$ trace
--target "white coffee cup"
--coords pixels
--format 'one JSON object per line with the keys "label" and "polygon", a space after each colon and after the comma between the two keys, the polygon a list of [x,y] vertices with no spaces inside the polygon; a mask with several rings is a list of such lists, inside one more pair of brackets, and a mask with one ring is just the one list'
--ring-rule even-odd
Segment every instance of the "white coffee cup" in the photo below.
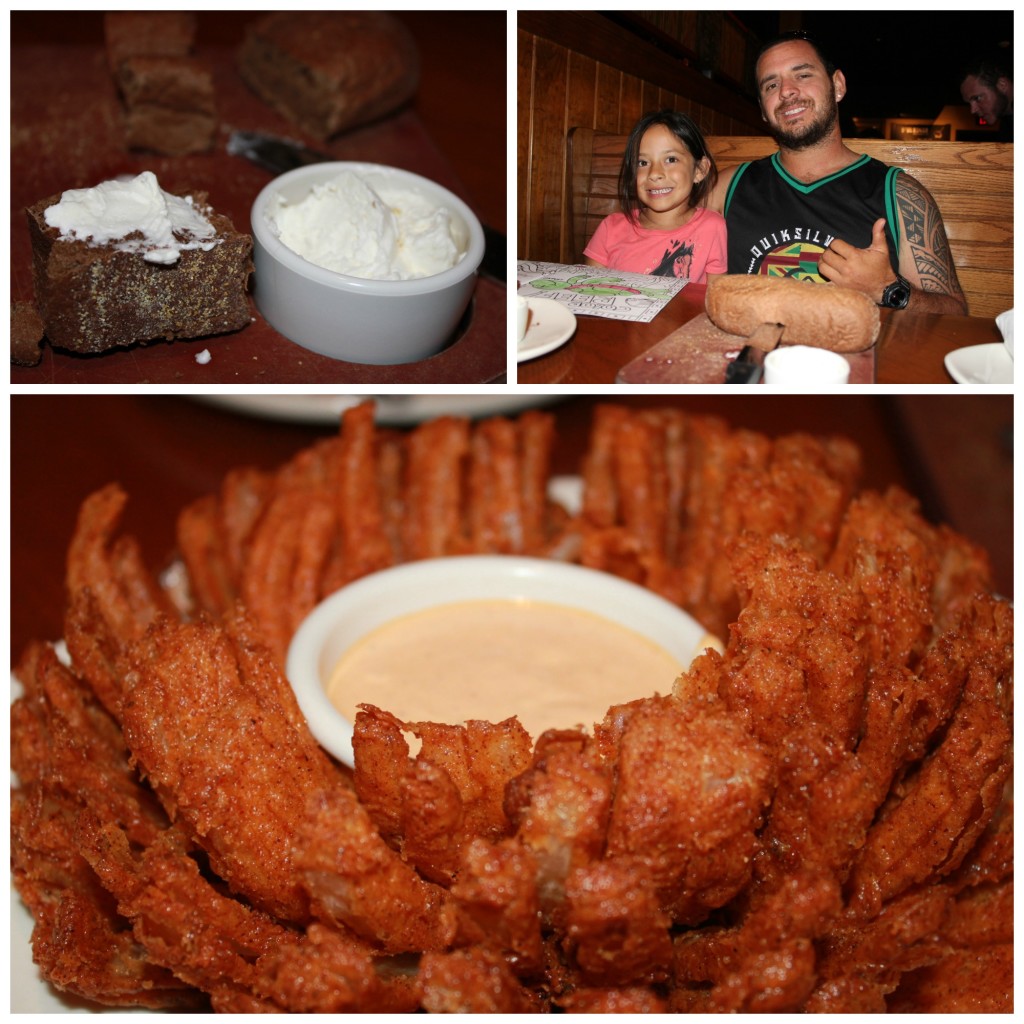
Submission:
{"label": "white coffee cup", "polygon": [[764,363],[764,380],[766,385],[776,385],[820,388],[848,384],[851,365],[842,355],[823,348],[794,345],[775,349],[766,356]]}
{"label": "white coffee cup", "polygon": [[522,341],[527,331],[530,310],[528,300],[523,297],[517,297],[518,341]]}

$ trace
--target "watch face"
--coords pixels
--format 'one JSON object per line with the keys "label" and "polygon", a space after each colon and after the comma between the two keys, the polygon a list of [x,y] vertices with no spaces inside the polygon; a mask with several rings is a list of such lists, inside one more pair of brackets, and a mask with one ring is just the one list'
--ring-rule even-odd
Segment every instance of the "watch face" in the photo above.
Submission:
{"label": "watch face", "polygon": [[889,307],[899,309],[903,308],[908,304],[910,293],[910,288],[904,280],[901,278],[889,286],[888,286],[883,297],[883,304]]}

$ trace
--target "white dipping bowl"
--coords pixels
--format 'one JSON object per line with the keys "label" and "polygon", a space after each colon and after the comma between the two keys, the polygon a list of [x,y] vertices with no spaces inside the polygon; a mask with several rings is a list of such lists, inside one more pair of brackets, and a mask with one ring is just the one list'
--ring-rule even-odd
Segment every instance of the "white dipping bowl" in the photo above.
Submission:
{"label": "white dipping bowl", "polygon": [[[250,212],[254,242],[254,298],[261,313],[272,326],[291,341],[326,356],[355,363],[386,365],[420,361],[442,350],[469,304],[484,251],[484,235],[479,221],[462,199],[433,181],[404,170],[371,163],[329,162],[302,167],[277,177],[259,193]],[[379,281],[349,276],[312,264],[280,241],[269,215],[273,202],[279,195],[289,202],[300,202],[314,187],[334,179],[343,171],[352,171],[372,185],[386,181],[416,191],[449,210],[455,244],[464,255],[453,268],[431,276],[405,281]]]}
{"label": "white dipping bowl", "polygon": [[809,346],[795,345],[777,348],[768,353],[764,361],[764,384],[800,387],[823,387],[840,386],[849,383],[850,365],[843,355],[827,349]]}
{"label": "white dipping bowl", "polygon": [[[606,573],[556,561],[514,556],[473,555],[423,560],[380,571],[356,581],[325,599],[306,617],[292,639],[286,659],[286,674],[315,739],[333,756],[350,767],[355,766],[352,746],[353,724],[329,701],[325,689],[342,655],[366,634],[397,618],[426,609],[474,599],[527,599],[558,604],[600,615],[640,634],[663,648],[685,668],[694,659],[709,634],[695,619],[667,600],[639,586]],[[437,721],[457,723],[464,717],[456,706],[446,715],[440,708]],[[374,704],[374,694],[367,692],[364,702]],[[673,682],[667,679],[663,691]]]}

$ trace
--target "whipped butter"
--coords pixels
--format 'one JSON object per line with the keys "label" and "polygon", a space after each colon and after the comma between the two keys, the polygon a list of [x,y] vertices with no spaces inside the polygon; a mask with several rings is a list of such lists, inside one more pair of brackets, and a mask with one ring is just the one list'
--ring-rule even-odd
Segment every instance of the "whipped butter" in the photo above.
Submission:
{"label": "whipped butter", "polygon": [[431,276],[453,267],[462,256],[452,236],[450,212],[411,188],[377,179],[372,186],[361,176],[345,170],[334,179],[314,187],[298,202],[289,202],[279,193],[269,206],[268,217],[280,240],[299,256],[316,265],[346,275],[375,280],[406,280]]}
{"label": "whipped butter", "polygon": [[61,239],[82,241],[91,246],[107,246],[125,252],[140,254],[146,261],[162,264],[174,264],[182,251],[195,249],[210,250],[217,244],[216,229],[194,204],[192,197],[180,197],[162,191],[154,173],[146,171],[131,179],[106,181],[92,188],[68,190],[63,193],[60,201],[43,211],[46,224],[59,230]]}

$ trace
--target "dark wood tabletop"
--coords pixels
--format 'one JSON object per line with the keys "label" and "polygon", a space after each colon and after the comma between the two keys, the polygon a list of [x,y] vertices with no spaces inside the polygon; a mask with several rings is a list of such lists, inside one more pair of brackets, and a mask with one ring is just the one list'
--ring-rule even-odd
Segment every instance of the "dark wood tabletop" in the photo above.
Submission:
{"label": "dark wood tabletop", "polygon": [[[137,537],[147,562],[154,567],[165,565],[173,552],[175,519],[185,503],[217,489],[227,470],[242,465],[274,468],[305,446],[337,430],[335,421],[304,423],[246,415],[191,398],[130,395],[21,395],[11,397],[11,654],[15,660],[30,639],[56,639],[62,633],[64,561],[79,505],[90,492],[117,480],[130,495],[122,530]],[[733,424],[775,436],[796,431],[845,435],[859,444],[865,454],[864,487],[879,490],[896,483],[917,496],[929,521],[947,522],[990,550],[999,592],[1013,594],[1012,463],[1012,397],[970,394],[903,396],[853,394],[839,396],[741,395],[562,396],[548,407],[556,419],[555,474],[576,474],[587,443],[594,405],[612,400],[633,406],[680,405],[693,413],[722,415]]]}
{"label": "dark wood tabletop", "polygon": [[[252,12],[199,12],[196,39],[197,56],[211,67],[221,125],[213,152],[172,158],[125,149],[120,103],[106,60],[101,12],[13,12],[11,25],[11,300],[32,300],[31,255],[24,207],[70,188],[88,187],[121,174],[153,170],[165,190],[203,190],[216,210],[229,216],[238,230],[248,232],[250,206],[272,175],[224,150],[231,129],[255,130],[291,137],[339,159],[370,161],[398,166],[436,180],[463,197],[484,223],[503,233],[506,227],[506,12],[442,12],[402,13],[418,44],[421,61],[420,87],[413,103],[394,116],[340,135],[326,144],[307,136],[249,91],[235,69],[235,55]],[[79,356],[43,347],[43,359],[36,367],[11,367],[12,385],[145,384],[476,384],[503,380],[507,370],[506,288],[483,276],[478,281],[469,315],[444,351],[429,359],[397,367],[377,367],[329,359],[293,344],[268,326],[252,303],[253,322],[240,332],[202,339],[141,344],[93,356]],[[206,348],[212,357],[200,365],[194,357]]]}
{"label": "dark wood tabletop", "polygon": [[[519,384],[613,384],[619,369],[704,312],[706,285],[688,284],[650,323],[635,323],[594,316],[578,316],[575,333],[566,344],[538,358],[521,362],[516,369]],[[876,346],[876,384],[954,384],[945,366],[943,357],[959,348],[1003,340],[993,320],[964,316],[915,314],[907,310],[898,311],[882,310],[882,328]]]}

